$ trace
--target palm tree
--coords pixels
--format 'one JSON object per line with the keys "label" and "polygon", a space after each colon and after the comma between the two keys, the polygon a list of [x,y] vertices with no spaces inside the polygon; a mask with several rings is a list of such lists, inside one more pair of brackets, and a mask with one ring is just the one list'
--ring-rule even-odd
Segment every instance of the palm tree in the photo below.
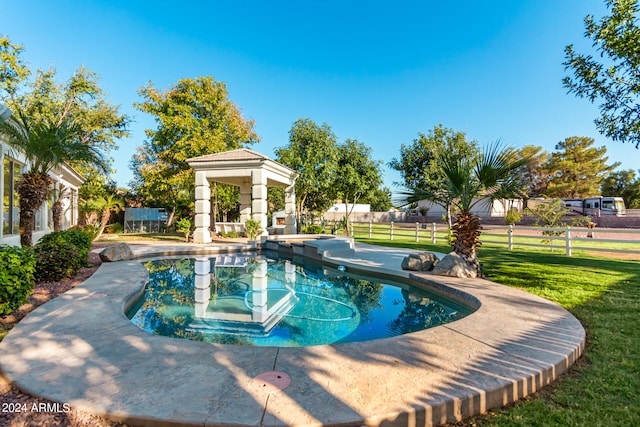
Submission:
{"label": "palm tree", "polygon": [[423,199],[434,200],[445,198],[451,200],[456,213],[452,227],[454,239],[453,244],[453,250],[478,270],[477,248],[481,245],[480,239],[481,231],[480,218],[470,211],[475,205],[482,202],[491,203],[496,199],[522,196],[522,184],[518,181],[516,173],[517,169],[527,163],[528,159],[520,157],[515,150],[510,147],[505,148],[498,142],[486,148],[477,158],[470,158],[451,152],[442,153],[439,157],[439,162],[446,179],[442,187],[434,191],[428,191],[417,188],[404,193],[409,204]]}
{"label": "palm tree", "polygon": [[102,154],[96,148],[81,142],[82,130],[79,126],[69,121],[61,121],[57,123],[51,123],[44,119],[32,119],[19,111],[12,119],[6,122],[0,123],[0,130],[7,138],[9,144],[25,156],[30,168],[22,174],[17,185],[17,190],[19,195],[20,237],[22,246],[32,246],[32,234],[35,223],[35,215],[38,210],[49,198],[51,180],[48,174],[66,162],[78,161],[93,164],[104,170],[106,169]]}
{"label": "palm tree", "polygon": [[108,224],[111,217],[111,212],[113,211],[117,212],[124,207],[123,202],[113,195],[111,194],[105,197],[100,197],[94,200],[95,205],[97,209],[102,211],[101,216],[100,224],[98,232],[94,239],[95,241],[103,234],[104,230]]}
{"label": "palm tree", "polygon": [[50,190],[49,199],[51,206],[53,225],[54,231],[57,232],[62,230],[63,214],[63,202],[64,198],[68,196],[68,187],[60,188],[59,189],[55,188]]}

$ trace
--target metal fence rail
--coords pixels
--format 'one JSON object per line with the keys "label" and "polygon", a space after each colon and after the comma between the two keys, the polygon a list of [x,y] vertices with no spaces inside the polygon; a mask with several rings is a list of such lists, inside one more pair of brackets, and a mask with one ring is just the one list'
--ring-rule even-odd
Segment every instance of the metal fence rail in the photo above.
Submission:
{"label": "metal fence rail", "polygon": [[[574,250],[580,250],[632,254],[640,254],[640,230],[632,229],[596,229],[577,227],[557,227],[553,228],[537,227],[491,226],[484,226],[480,241],[485,244],[505,245],[510,250],[518,246],[536,247],[556,249],[563,248],[567,256],[571,256]],[[408,239],[416,242],[427,241],[432,244],[441,243],[447,243],[449,238],[449,230],[447,225],[433,223],[429,224],[421,223],[376,223],[352,223],[352,229],[355,237],[374,239]],[[623,234],[625,239],[605,238],[596,237],[605,233],[610,234]]]}

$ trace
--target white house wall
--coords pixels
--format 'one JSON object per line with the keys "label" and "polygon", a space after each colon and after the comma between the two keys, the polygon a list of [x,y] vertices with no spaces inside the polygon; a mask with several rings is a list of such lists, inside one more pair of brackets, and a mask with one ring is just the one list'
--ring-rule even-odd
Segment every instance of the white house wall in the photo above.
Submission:
{"label": "white house wall", "polygon": [[[486,199],[476,203],[471,210],[471,212],[481,217],[504,217],[509,209],[513,207],[521,211],[523,207],[521,199],[502,199],[496,200],[491,203]],[[418,212],[421,207],[425,207],[428,209],[427,216],[432,217],[436,217],[446,215],[446,211],[443,207],[428,200],[422,200],[418,202]]]}

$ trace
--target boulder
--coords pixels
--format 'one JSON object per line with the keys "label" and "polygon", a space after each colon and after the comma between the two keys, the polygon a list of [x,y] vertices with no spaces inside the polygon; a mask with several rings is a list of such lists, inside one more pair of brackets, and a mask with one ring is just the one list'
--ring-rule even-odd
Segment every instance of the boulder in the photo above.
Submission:
{"label": "boulder", "polygon": [[430,271],[438,264],[439,260],[437,256],[433,253],[429,252],[423,252],[419,253],[413,253],[404,258],[401,266],[403,270],[418,271]]}
{"label": "boulder", "polygon": [[446,256],[436,265],[431,272],[436,275],[465,278],[477,278],[477,271],[475,267],[455,252],[452,252]]}
{"label": "boulder", "polygon": [[104,249],[99,253],[100,259],[104,262],[113,262],[125,260],[130,260],[134,258],[131,249],[126,243],[122,243],[115,246],[111,246]]}

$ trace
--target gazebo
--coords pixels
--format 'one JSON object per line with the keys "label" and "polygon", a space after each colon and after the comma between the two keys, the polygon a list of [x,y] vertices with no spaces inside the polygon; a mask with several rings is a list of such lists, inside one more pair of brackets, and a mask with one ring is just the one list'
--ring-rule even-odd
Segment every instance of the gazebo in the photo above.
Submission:
{"label": "gazebo", "polygon": [[299,176],[297,172],[272,160],[268,157],[249,149],[244,148],[236,150],[206,155],[188,159],[187,163],[195,172],[195,220],[194,243],[211,243],[211,233],[210,229],[211,219],[211,197],[210,182],[217,182],[236,186],[240,188],[240,222],[245,222],[250,219],[254,219],[260,223],[263,230],[263,235],[267,235],[267,186],[285,186],[285,234],[296,234],[295,193],[295,179]]}

